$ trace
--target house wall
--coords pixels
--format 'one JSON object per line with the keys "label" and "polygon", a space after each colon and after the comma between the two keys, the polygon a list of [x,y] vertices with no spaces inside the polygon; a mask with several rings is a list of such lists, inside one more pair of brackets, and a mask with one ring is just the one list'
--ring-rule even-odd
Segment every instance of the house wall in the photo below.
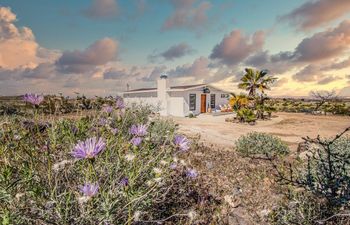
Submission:
{"label": "house wall", "polygon": [[[171,92],[170,94],[170,98],[175,98],[175,97],[184,99],[183,100],[182,99],[183,103],[181,108],[180,103],[176,103],[176,107],[177,107],[183,111],[183,115],[181,116],[187,116],[189,115],[191,111],[189,109],[189,95],[192,94],[196,94],[196,108],[192,113],[198,115],[196,114],[200,114],[201,108],[201,95],[205,93],[200,89],[195,89],[193,90],[184,91],[178,92]],[[221,98],[221,94],[225,94],[225,95],[229,94],[227,92],[223,92],[219,90],[213,89],[210,88],[210,93],[206,93],[206,109],[208,112],[208,105],[210,108],[210,96],[211,94],[215,94],[215,107],[216,109],[220,109],[219,105],[221,105],[228,104],[228,100],[225,96],[225,98]],[[175,110],[177,109],[172,109]]]}
{"label": "house wall", "polygon": [[[128,104],[134,103],[141,104],[147,104],[152,105],[159,108],[161,115],[170,115],[174,116],[183,117],[190,115],[189,104],[189,94],[196,94],[196,108],[193,112],[195,115],[200,114],[201,106],[201,95],[204,94],[202,88],[190,90],[184,91],[175,91],[167,92],[166,100],[166,104],[163,96],[163,99],[158,98],[157,92],[148,92],[140,93],[124,94],[125,102]],[[228,93],[213,88],[209,88],[211,93],[206,93],[206,107],[208,112],[208,104],[210,108],[210,95],[215,93],[215,108],[219,110],[219,105],[228,104],[228,98],[221,98],[221,94],[228,94]]]}
{"label": "house wall", "polygon": [[151,105],[155,107],[160,107],[161,105],[160,101],[157,96],[157,92],[145,92],[143,93],[131,93],[125,94],[123,95],[125,103],[130,105],[134,103],[136,104]]}
{"label": "house wall", "polygon": [[168,115],[170,115],[180,117],[185,117],[186,115],[184,111],[185,107],[185,103],[184,98],[181,94],[181,96],[171,96],[171,93],[169,98],[168,105]]}

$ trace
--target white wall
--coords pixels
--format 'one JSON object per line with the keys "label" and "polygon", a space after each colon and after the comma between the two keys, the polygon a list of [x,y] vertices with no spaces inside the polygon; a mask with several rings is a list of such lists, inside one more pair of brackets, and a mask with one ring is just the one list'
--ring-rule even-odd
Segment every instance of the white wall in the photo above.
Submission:
{"label": "white wall", "polygon": [[[158,98],[158,94],[156,91],[154,92],[134,93],[130,94],[124,94],[124,98],[126,103],[149,104],[155,107],[161,107],[161,115],[168,115],[177,116],[181,117],[188,116],[190,112],[189,107],[189,94],[196,94],[196,109],[192,112],[195,114],[200,114],[201,106],[201,95],[203,94],[203,90],[200,88],[186,91],[175,91],[167,92],[166,101],[165,105],[162,100]],[[215,108],[219,109],[219,105],[228,104],[228,98],[221,98],[221,94],[227,94],[227,92],[223,92],[214,88],[210,88],[210,93],[206,93],[206,105],[208,111],[208,104],[210,108],[210,95],[215,93]]]}
{"label": "white wall", "polygon": [[[186,116],[188,116],[190,112],[189,107],[189,95],[192,94],[196,94],[196,107],[195,111],[192,112],[195,114],[200,114],[201,106],[201,95],[204,94],[202,90],[188,90],[190,91],[180,92],[181,94],[184,98],[184,108],[183,108],[185,117]],[[220,90],[211,89],[210,93],[207,93],[206,96],[206,107],[208,112],[208,104],[210,108],[210,96],[211,94],[215,94],[215,108],[218,109],[219,109],[219,105],[229,104],[228,103],[228,99],[226,98],[221,98],[221,94],[227,94],[226,92],[218,91]]]}
{"label": "white wall", "polygon": [[168,107],[168,111],[169,115],[175,116],[182,117],[186,116],[184,112],[185,105],[184,98],[183,96],[179,96],[177,97],[171,97],[169,98]]}
{"label": "white wall", "polygon": [[157,81],[157,95],[160,102],[160,107],[161,107],[160,111],[160,115],[166,116],[169,112],[169,106],[168,104],[170,100],[169,98],[168,89],[170,88],[169,83],[169,79],[167,78],[159,78]]}
{"label": "white wall", "polygon": [[[130,105],[135,103],[136,104],[150,105],[156,108],[159,108],[161,105],[160,101],[157,96],[157,93],[155,92],[149,92],[145,93],[132,93],[124,94],[124,100],[126,104]],[[142,98],[141,96],[142,94]]]}

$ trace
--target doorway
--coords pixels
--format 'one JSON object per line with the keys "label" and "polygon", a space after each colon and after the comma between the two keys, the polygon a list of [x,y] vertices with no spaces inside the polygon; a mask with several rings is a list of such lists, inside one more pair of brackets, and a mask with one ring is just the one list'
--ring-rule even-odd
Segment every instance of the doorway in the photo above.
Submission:
{"label": "doorway", "polygon": [[206,94],[201,94],[201,113],[206,113]]}

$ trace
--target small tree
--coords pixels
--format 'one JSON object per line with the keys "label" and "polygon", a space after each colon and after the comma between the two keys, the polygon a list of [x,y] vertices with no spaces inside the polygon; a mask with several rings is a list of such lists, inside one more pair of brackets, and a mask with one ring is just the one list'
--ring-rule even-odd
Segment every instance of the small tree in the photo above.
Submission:
{"label": "small tree", "polygon": [[337,99],[337,97],[335,91],[311,91],[310,94],[313,98],[317,101],[316,104],[314,111],[319,111],[319,110],[325,103],[330,102],[331,102]]}

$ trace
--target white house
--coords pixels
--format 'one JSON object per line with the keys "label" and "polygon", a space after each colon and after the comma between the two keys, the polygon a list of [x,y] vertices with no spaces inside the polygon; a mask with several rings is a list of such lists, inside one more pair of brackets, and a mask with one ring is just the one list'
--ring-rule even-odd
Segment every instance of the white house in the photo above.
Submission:
{"label": "white house", "polygon": [[157,88],[145,88],[130,90],[123,93],[123,96],[126,103],[140,103],[149,104],[160,107],[160,114],[166,116],[170,115],[174,116],[183,117],[187,116],[191,113],[196,114],[208,112],[209,109],[214,110],[220,109],[220,105],[228,104],[228,99],[229,93],[214,87],[208,84],[203,84],[179,86],[170,86],[168,77],[166,75],[162,75],[157,81]]}

